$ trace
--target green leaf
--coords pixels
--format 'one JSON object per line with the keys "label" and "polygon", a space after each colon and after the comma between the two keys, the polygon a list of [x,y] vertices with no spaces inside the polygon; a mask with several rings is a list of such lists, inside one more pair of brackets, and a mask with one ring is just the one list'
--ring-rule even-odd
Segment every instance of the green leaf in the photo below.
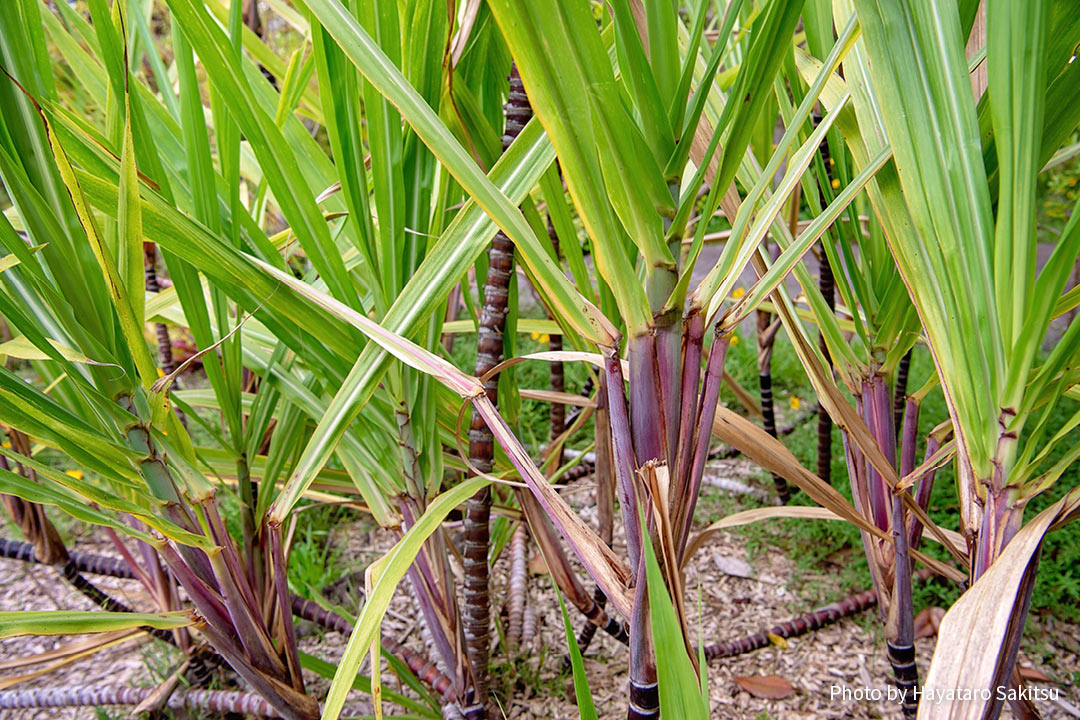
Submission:
{"label": "green leaf", "polygon": [[[590,689],[576,635],[570,620],[563,598],[556,584],[555,591],[562,616],[566,640],[573,673],[575,694],[579,715],[582,720],[597,720],[598,716]],[[552,579],[553,585],[555,585],[554,577]]]}
{"label": "green leaf", "polygon": [[387,608],[396,588],[428,537],[437,530],[448,513],[490,482],[487,478],[476,477],[464,482],[436,498],[395,546],[369,569],[368,573],[375,571],[374,582],[339,664],[324,704],[322,720],[336,720],[339,716],[365,653],[370,649]]}
{"label": "green leaf", "polygon": [[654,646],[658,649],[656,655],[657,677],[660,706],[668,717],[685,718],[689,720],[707,720],[709,716],[708,687],[699,686],[698,675],[687,652],[682,629],[653,550],[652,542],[645,542],[647,586],[650,618]]}
{"label": "green leaf", "polygon": [[190,611],[179,611],[164,613],[117,613],[97,611],[23,611],[19,612],[0,612],[0,639],[22,635],[63,635],[99,633],[133,629],[144,626],[161,629],[172,629],[192,626],[197,623]]}

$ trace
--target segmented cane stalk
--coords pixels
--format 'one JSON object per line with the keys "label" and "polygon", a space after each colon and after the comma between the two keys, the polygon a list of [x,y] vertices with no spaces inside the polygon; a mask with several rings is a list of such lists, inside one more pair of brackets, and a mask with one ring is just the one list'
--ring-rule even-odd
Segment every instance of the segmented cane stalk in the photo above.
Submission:
{"label": "segmented cane stalk", "polygon": [[895,425],[898,432],[901,430],[901,421],[904,415],[907,397],[907,388],[913,349],[911,349],[903,356],[898,364],[895,386],[894,397],[894,404],[893,408]]}
{"label": "segmented cane stalk", "polygon": [[[162,369],[166,375],[173,373],[176,367],[172,352],[172,345],[167,326],[160,322],[155,324],[155,328],[157,340],[159,361]],[[152,293],[160,293],[160,284],[157,277],[156,268],[157,253],[155,244],[151,242],[143,242],[145,287],[146,291]]]}
{"label": "segmented cane stalk", "polygon": [[[464,521],[464,593],[463,626],[476,686],[478,701],[483,702],[487,697],[490,609],[488,560],[491,490],[486,486],[468,501]],[[489,267],[484,289],[484,303],[479,325],[478,346],[475,375],[482,376],[503,360],[503,338],[510,280],[513,273],[513,245],[504,233],[498,232],[493,239],[488,255]],[[532,114],[517,68],[511,68],[509,96],[505,108],[505,130],[502,140],[504,150],[514,141]],[[483,473],[490,472],[494,455],[493,437],[482,417],[474,412],[469,430],[469,450],[471,462]],[[485,381],[485,392],[494,405],[497,401],[497,377]]]}
{"label": "segmented cane stalk", "polygon": [[[90,686],[81,687],[39,688],[33,689],[0,691],[0,709],[26,709],[52,707],[79,707],[132,706],[137,705],[154,692],[156,688],[110,687]],[[176,690],[167,701],[169,708],[202,710],[214,714],[229,714],[273,718],[282,716],[257,694],[238,691]]]}
{"label": "segmented cane stalk", "polygon": [[[771,313],[760,310],[756,312],[758,349],[757,362],[759,377],[760,400],[762,413],[763,429],[774,438],[778,437],[775,415],[774,399],[771,378],[771,360],[779,321],[773,321]],[[774,487],[782,504],[786,504],[790,500],[791,492],[789,485],[782,476],[773,474]]]}
{"label": "segmented cane stalk", "polygon": [[[830,482],[831,476],[832,448],[831,444],[833,423],[831,418],[823,406],[819,406],[818,411],[817,446],[817,475],[826,482]],[[820,255],[819,278],[819,288],[830,310],[835,310],[835,279],[832,268],[826,253],[822,251]],[[832,368],[832,361],[823,335],[819,332],[819,345],[830,369]]]}
{"label": "segmented cane stalk", "polygon": [[[550,438],[552,442],[564,432],[566,425],[566,406],[561,403],[550,403]],[[565,387],[564,367],[562,361],[554,361],[549,364],[550,382],[550,389],[554,392],[564,392]],[[548,232],[557,262],[560,256],[560,240],[549,215],[548,222]],[[563,339],[561,334],[552,334],[549,339],[549,350],[555,352],[561,351],[563,347]],[[562,463],[561,446],[559,454],[555,461],[556,467]]]}
{"label": "segmented cane stalk", "polygon": [[[833,422],[823,405],[818,407],[817,452],[817,475],[826,482],[830,482],[831,476],[832,447],[831,443]],[[819,289],[830,311],[835,311],[835,277],[827,254],[823,245],[819,257]],[[828,142],[824,140],[818,148],[825,169],[826,177],[831,179],[832,167]],[[823,334],[819,333],[819,347],[831,371],[833,364]],[[822,120],[821,114],[815,112],[811,117],[815,129]]]}
{"label": "segmented cane stalk", "polygon": [[521,641],[527,593],[528,528],[526,523],[521,523],[515,530],[511,540],[511,569],[509,587],[507,630],[507,643],[511,649],[517,648]]}
{"label": "segmented cane stalk", "polygon": [[[770,636],[787,639],[803,635],[876,606],[878,602],[878,593],[874,588],[850,596],[841,600],[811,611],[739,639],[705,646],[704,651],[706,658],[710,660],[740,655],[768,646],[771,642]],[[934,574],[926,567],[914,573],[914,580],[927,580]]]}
{"label": "segmented cane stalk", "polygon": [[527,604],[525,611],[523,623],[523,636],[522,647],[526,648],[534,646],[540,639],[537,633],[537,619],[534,604]]}

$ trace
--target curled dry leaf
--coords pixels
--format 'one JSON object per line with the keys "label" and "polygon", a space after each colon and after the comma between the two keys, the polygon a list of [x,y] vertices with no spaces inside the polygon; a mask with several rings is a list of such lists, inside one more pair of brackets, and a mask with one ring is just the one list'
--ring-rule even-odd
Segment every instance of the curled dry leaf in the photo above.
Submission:
{"label": "curled dry leaf", "polygon": [[793,695],[796,691],[789,681],[782,677],[774,675],[766,676],[734,676],[733,680],[743,689],[755,697],[767,699],[782,699]]}
{"label": "curled dry leaf", "polygon": [[916,638],[932,637],[936,635],[940,626],[941,621],[945,614],[945,609],[936,606],[926,608],[918,613],[914,620]]}
{"label": "curled dry leaf", "polygon": [[1054,680],[1041,671],[1035,668],[1024,667],[1020,667],[1019,670],[1020,677],[1027,682],[1032,682],[1053,683]]}

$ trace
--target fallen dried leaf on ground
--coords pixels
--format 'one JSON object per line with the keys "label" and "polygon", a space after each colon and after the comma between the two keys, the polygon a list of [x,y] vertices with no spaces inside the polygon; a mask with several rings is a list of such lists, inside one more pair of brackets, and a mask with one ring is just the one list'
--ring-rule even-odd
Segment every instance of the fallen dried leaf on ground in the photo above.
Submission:
{"label": "fallen dried leaf on ground", "polygon": [[785,678],[775,675],[767,676],[734,676],[733,680],[741,687],[755,697],[769,699],[780,699],[788,697],[795,693],[795,688]]}

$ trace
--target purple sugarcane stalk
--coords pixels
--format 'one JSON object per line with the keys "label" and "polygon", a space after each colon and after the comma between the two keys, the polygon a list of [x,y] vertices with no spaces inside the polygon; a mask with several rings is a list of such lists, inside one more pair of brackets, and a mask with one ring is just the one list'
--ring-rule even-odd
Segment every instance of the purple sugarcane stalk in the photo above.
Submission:
{"label": "purple sugarcane stalk", "polygon": [[231,619],[231,627],[236,633],[248,657],[257,669],[268,676],[282,678],[287,677],[287,671],[277,654],[267,633],[266,626],[255,600],[243,569],[236,554],[235,548],[216,509],[216,504],[212,498],[202,503],[214,541],[222,549],[217,553],[212,552],[209,557],[222,591],[222,597]]}
{"label": "purple sugarcane stalk", "polygon": [[918,671],[915,661],[914,630],[914,618],[912,594],[912,572],[910,555],[908,551],[903,502],[899,493],[894,493],[892,501],[892,533],[894,549],[894,586],[889,611],[891,620],[895,622],[893,637],[886,637],[887,654],[894,673],[896,685],[901,694],[903,714],[907,718],[915,718],[919,706],[916,694],[918,683]]}
{"label": "purple sugarcane stalk", "polygon": [[[763,429],[774,438],[778,437],[775,415],[775,404],[772,386],[771,363],[776,334],[779,328],[779,320],[771,323],[771,315],[765,311],[757,310],[757,333],[758,351],[757,360]],[[789,485],[781,475],[772,474],[773,483],[781,503],[785,504],[790,500],[791,492]]]}
{"label": "purple sugarcane stalk", "polygon": [[913,347],[900,360],[897,367],[897,371],[893,404],[894,414],[894,419],[897,429],[900,429],[900,425],[901,419],[905,412],[908,400],[907,393],[907,388],[911,362],[914,349]]}
{"label": "purple sugarcane stalk", "polygon": [[653,332],[629,338],[628,345],[628,357],[630,365],[629,384],[629,397],[631,432],[638,467],[650,460],[664,461],[666,457],[666,435],[657,360],[657,338]]}
{"label": "purple sugarcane stalk", "polygon": [[661,402],[664,436],[664,455],[657,458],[666,462],[671,469],[676,465],[679,447],[679,441],[682,389],[683,374],[682,370],[683,350],[682,323],[675,322],[665,326],[658,326],[655,335],[656,369]]}
{"label": "purple sugarcane stalk", "polygon": [[701,361],[704,331],[704,317],[698,312],[694,312],[685,319],[683,335],[684,355],[682,370],[681,406],[679,412],[679,445],[676,456],[675,473],[672,479],[675,492],[672,502],[672,507],[681,507],[690,490],[690,468],[693,461],[693,453],[697,415],[697,405],[695,401],[698,391],[701,372]]}
{"label": "purple sugarcane stalk", "polygon": [[638,518],[637,488],[634,473],[634,451],[626,405],[625,388],[621,364],[617,351],[609,350],[605,352],[604,363],[606,376],[604,380],[611,429],[613,460],[617,496],[619,501],[625,529],[628,555],[631,567],[636,571],[642,548],[642,531]]}
{"label": "purple sugarcane stalk", "polygon": [[635,591],[630,633],[629,691],[628,720],[647,720],[659,718],[660,712],[657,678],[649,621],[649,612],[644,550],[637,567],[637,584]]}
{"label": "purple sugarcane stalk", "polygon": [[[884,481],[880,474],[867,459],[862,457],[865,464],[864,475],[866,482],[866,494],[870,504],[871,520],[880,529],[887,530],[889,525],[889,515],[887,493]],[[871,382],[864,381],[860,408],[863,419],[875,440],[880,443],[881,408],[878,406],[875,385],[883,382],[879,376]],[[895,457],[895,452],[890,456],[879,444],[886,458]],[[886,406],[887,417],[891,420],[891,407]]]}
{"label": "purple sugarcane stalk", "polygon": [[[872,588],[816,609],[739,639],[705,646],[704,652],[707,660],[736,656],[771,645],[770,636],[787,639],[803,635],[873,607],[878,604],[878,591]],[[914,573],[914,580],[925,581],[934,574],[926,567]]]}
{"label": "purple sugarcane stalk", "polygon": [[[827,483],[831,481],[832,444],[832,419],[823,406],[819,406],[818,413],[817,446],[817,475]],[[819,274],[819,288],[831,312],[835,310],[835,279],[832,267],[823,245],[820,257]],[[832,367],[832,359],[825,341],[824,335],[819,332],[819,345],[831,371]],[[824,143],[822,148],[828,148]]]}
{"label": "purple sugarcane stalk", "polygon": [[[113,687],[80,687],[41,688],[0,691],[0,709],[9,710],[54,707],[136,706],[153,693],[157,688]],[[271,718],[283,717],[268,702],[256,694],[237,691],[186,690],[180,689],[170,695],[167,703],[170,708],[202,710],[212,714],[233,714]]]}
{"label": "purple sugarcane stalk", "polygon": [[312,698],[297,692],[290,687],[265,675],[254,667],[239,645],[235,642],[231,633],[235,632],[222,599],[194,574],[169,543],[163,543],[160,549],[163,558],[170,571],[187,591],[197,611],[207,621],[199,629],[230,666],[276,709],[281,715],[289,720],[304,720],[318,715],[318,705]]}
{"label": "purple sugarcane stalk", "polygon": [[280,524],[271,524],[266,527],[269,534],[272,575],[271,581],[275,591],[277,606],[277,614],[282,630],[281,636],[284,646],[283,650],[288,666],[289,676],[292,681],[293,688],[299,692],[304,692],[304,687],[294,626],[292,618],[288,587],[287,568],[283,549]]}
{"label": "purple sugarcane stalk", "polygon": [[703,472],[708,455],[713,423],[723,379],[723,372],[731,335],[715,332],[706,367],[706,373],[697,411],[697,426],[691,473],[688,485],[689,491],[682,503],[683,511],[676,507],[675,512],[682,512],[675,519],[675,540],[680,559],[689,535],[700,487]]}
{"label": "purple sugarcane stalk", "polygon": [[[936,473],[935,469],[921,479],[915,493],[915,502],[925,511],[928,506]],[[909,548],[918,549],[924,528],[921,523],[916,517],[912,516],[909,532]],[[930,435],[927,441],[926,453],[925,457],[928,461],[940,447],[940,442],[934,435]]]}

